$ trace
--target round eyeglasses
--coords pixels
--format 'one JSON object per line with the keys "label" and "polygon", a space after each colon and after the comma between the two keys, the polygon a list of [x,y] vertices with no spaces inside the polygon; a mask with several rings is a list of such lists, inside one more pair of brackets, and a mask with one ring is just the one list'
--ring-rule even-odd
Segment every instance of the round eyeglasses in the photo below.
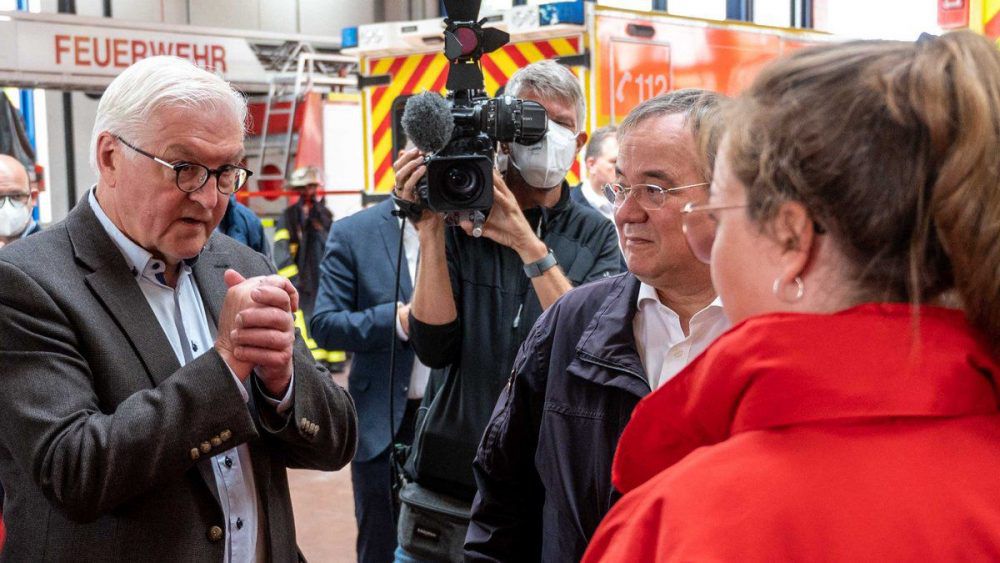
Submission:
{"label": "round eyeglasses", "polygon": [[604,195],[616,209],[624,205],[630,194],[643,209],[648,211],[662,208],[668,200],[668,196],[687,189],[710,186],[705,182],[669,188],[664,188],[651,184],[634,184],[628,187],[618,183],[605,184],[603,188]]}
{"label": "round eyeglasses", "polygon": [[30,199],[30,194],[5,194],[0,196],[0,208],[7,204],[11,205],[14,209],[21,209],[26,205]]}
{"label": "round eyeglasses", "polygon": [[245,168],[232,165],[224,165],[216,169],[211,169],[199,163],[182,162],[170,163],[156,156],[136,147],[119,137],[115,136],[122,144],[164,166],[171,169],[175,172],[175,183],[178,189],[187,193],[195,192],[203,187],[212,176],[216,176],[216,189],[224,195],[229,195],[241,189],[253,173]]}
{"label": "round eyeglasses", "polygon": [[748,204],[736,205],[698,205],[689,201],[681,211],[682,217],[682,229],[688,244],[694,256],[699,260],[705,263],[709,263],[718,225],[716,212],[733,209],[747,208]]}
{"label": "round eyeglasses", "polygon": [[[694,256],[705,264],[710,262],[718,225],[717,213],[726,210],[748,208],[749,204],[720,205],[698,204],[691,202],[682,207],[682,229],[688,244]],[[812,223],[814,234],[823,235],[827,232],[821,223],[814,219]]]}

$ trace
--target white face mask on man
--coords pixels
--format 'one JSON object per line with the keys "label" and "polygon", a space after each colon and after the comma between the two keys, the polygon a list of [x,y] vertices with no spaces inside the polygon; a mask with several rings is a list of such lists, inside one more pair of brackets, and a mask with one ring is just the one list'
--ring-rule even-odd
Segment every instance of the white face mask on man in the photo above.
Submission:
{"label": "white face mask on man", "polygon": [[540,189],[551,189],[559,186],[571,168],[576,155],[576,135],[569,129],[550,121],[547,133],[543,139],[534,145],[527,146],[516,143],[510,144],[510,157],[502,152],[497,153],[497,168],[501,171],[506,171],[508,161],[518,170],[523,178],[530,186]]}
{"label": "white face mask on man", "polygon": [[28,204],[17,208],[10,199],[4,205],[0,206],[0,237],[10,237],[20,233],[27,227],[30,219],[31,208]]}

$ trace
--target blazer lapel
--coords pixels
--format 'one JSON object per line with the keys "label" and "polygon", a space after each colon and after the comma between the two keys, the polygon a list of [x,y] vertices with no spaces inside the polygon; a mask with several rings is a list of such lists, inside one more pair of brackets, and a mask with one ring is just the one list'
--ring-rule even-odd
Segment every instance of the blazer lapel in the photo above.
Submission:
{"label": "blazer lapel", "polygon": [[67,229],[77,258],[93,271],[85,276],[85,282],[116,322],[143,363],[154,385],[158,384],[179,369],[180,365],[169,342],[118,248],[107,234],[87,202],[83,202],[76,207],[67,218]]}
{"label": "blazer lapel", "polygon": [[215,251],[213,241],[219,235],[214,232],[192,268],[194,277],[203,301],[210,316],[210,326],[214,332],[217,328],[223,302],[228,289],[223,278],[225,270],[231,267],[231,261],[227,255]]}
{"label": "blazer lapel", "polygon": [[[390,270],[395,273],[399,255],[400,229],[399,219],[391,214],[393,207],[390,201],[386,208],[382,216],[382,222],[379,229],[390,262]],[[404,251],[401,264],[400,281],[401,299],[405,302],[409,300],[413,290],[413,281],[410,277]]]}

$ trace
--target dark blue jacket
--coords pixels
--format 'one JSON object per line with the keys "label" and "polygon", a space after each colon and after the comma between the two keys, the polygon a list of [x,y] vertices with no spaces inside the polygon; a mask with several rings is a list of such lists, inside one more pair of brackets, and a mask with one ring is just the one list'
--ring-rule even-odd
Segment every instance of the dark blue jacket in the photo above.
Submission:
{"label": "dark blue jacket", "polygon": [[474,470],[478,488],[465,548],[467,559],[494,561],[579,561],[597,525],[618,497],[609,477],[616,444],[637,402],[651,391],[635,345],[632,325],[640,282],[630,272],[579,287],[566,294],[539,318],[518,354],[510,381],[501,395],[477,453]]}
{"label": "dark blue jacket", "polygon": [[217,229],[227,235],[269,258],[271,257],[271,251],[264,234],[264,230],[261,221],[251,209],[236,200],[235,195],[231,195],[228,207]]}
{"label": "dark blue jacket", "polygon": [[570,199],[580,204],[585,206],[592,207],[590,203],[586,198],[582,190],[588,187],[581,183],[571,188],[570,193]]}
{"label": "dark blue jacket", "polygon": [[[399,251],[400,229],[398,218],[391,215],[394,203],[388,198],[379,204],[333,223],[320,269],[319,288],[310,327],[311,335],[323,349],[354,351],[348,382],[349,391],[354,399],[359,418],[359,442],[355,461],[368,461],[383,452],[390,444],[388,415],[390,386],[389,375],[390,348],[395,328],[395,270]],[[397,341],[394,376],[394,433],[398,431],[407,400],[407,392],[415,355],[408,343]],[[401,270],[400,302],[409,302],[413,287],[404,256]]]}

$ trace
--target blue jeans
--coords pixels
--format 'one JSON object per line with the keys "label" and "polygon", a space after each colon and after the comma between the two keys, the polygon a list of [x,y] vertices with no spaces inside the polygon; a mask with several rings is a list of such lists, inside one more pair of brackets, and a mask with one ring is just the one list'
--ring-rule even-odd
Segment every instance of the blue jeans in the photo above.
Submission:
{"label": "blue jeans", "polygon": [[416,558],[404,551],[402,547],[397,547],[394,555],[395,557],[394,562],[397,563],[434,563],[432,562]]}

